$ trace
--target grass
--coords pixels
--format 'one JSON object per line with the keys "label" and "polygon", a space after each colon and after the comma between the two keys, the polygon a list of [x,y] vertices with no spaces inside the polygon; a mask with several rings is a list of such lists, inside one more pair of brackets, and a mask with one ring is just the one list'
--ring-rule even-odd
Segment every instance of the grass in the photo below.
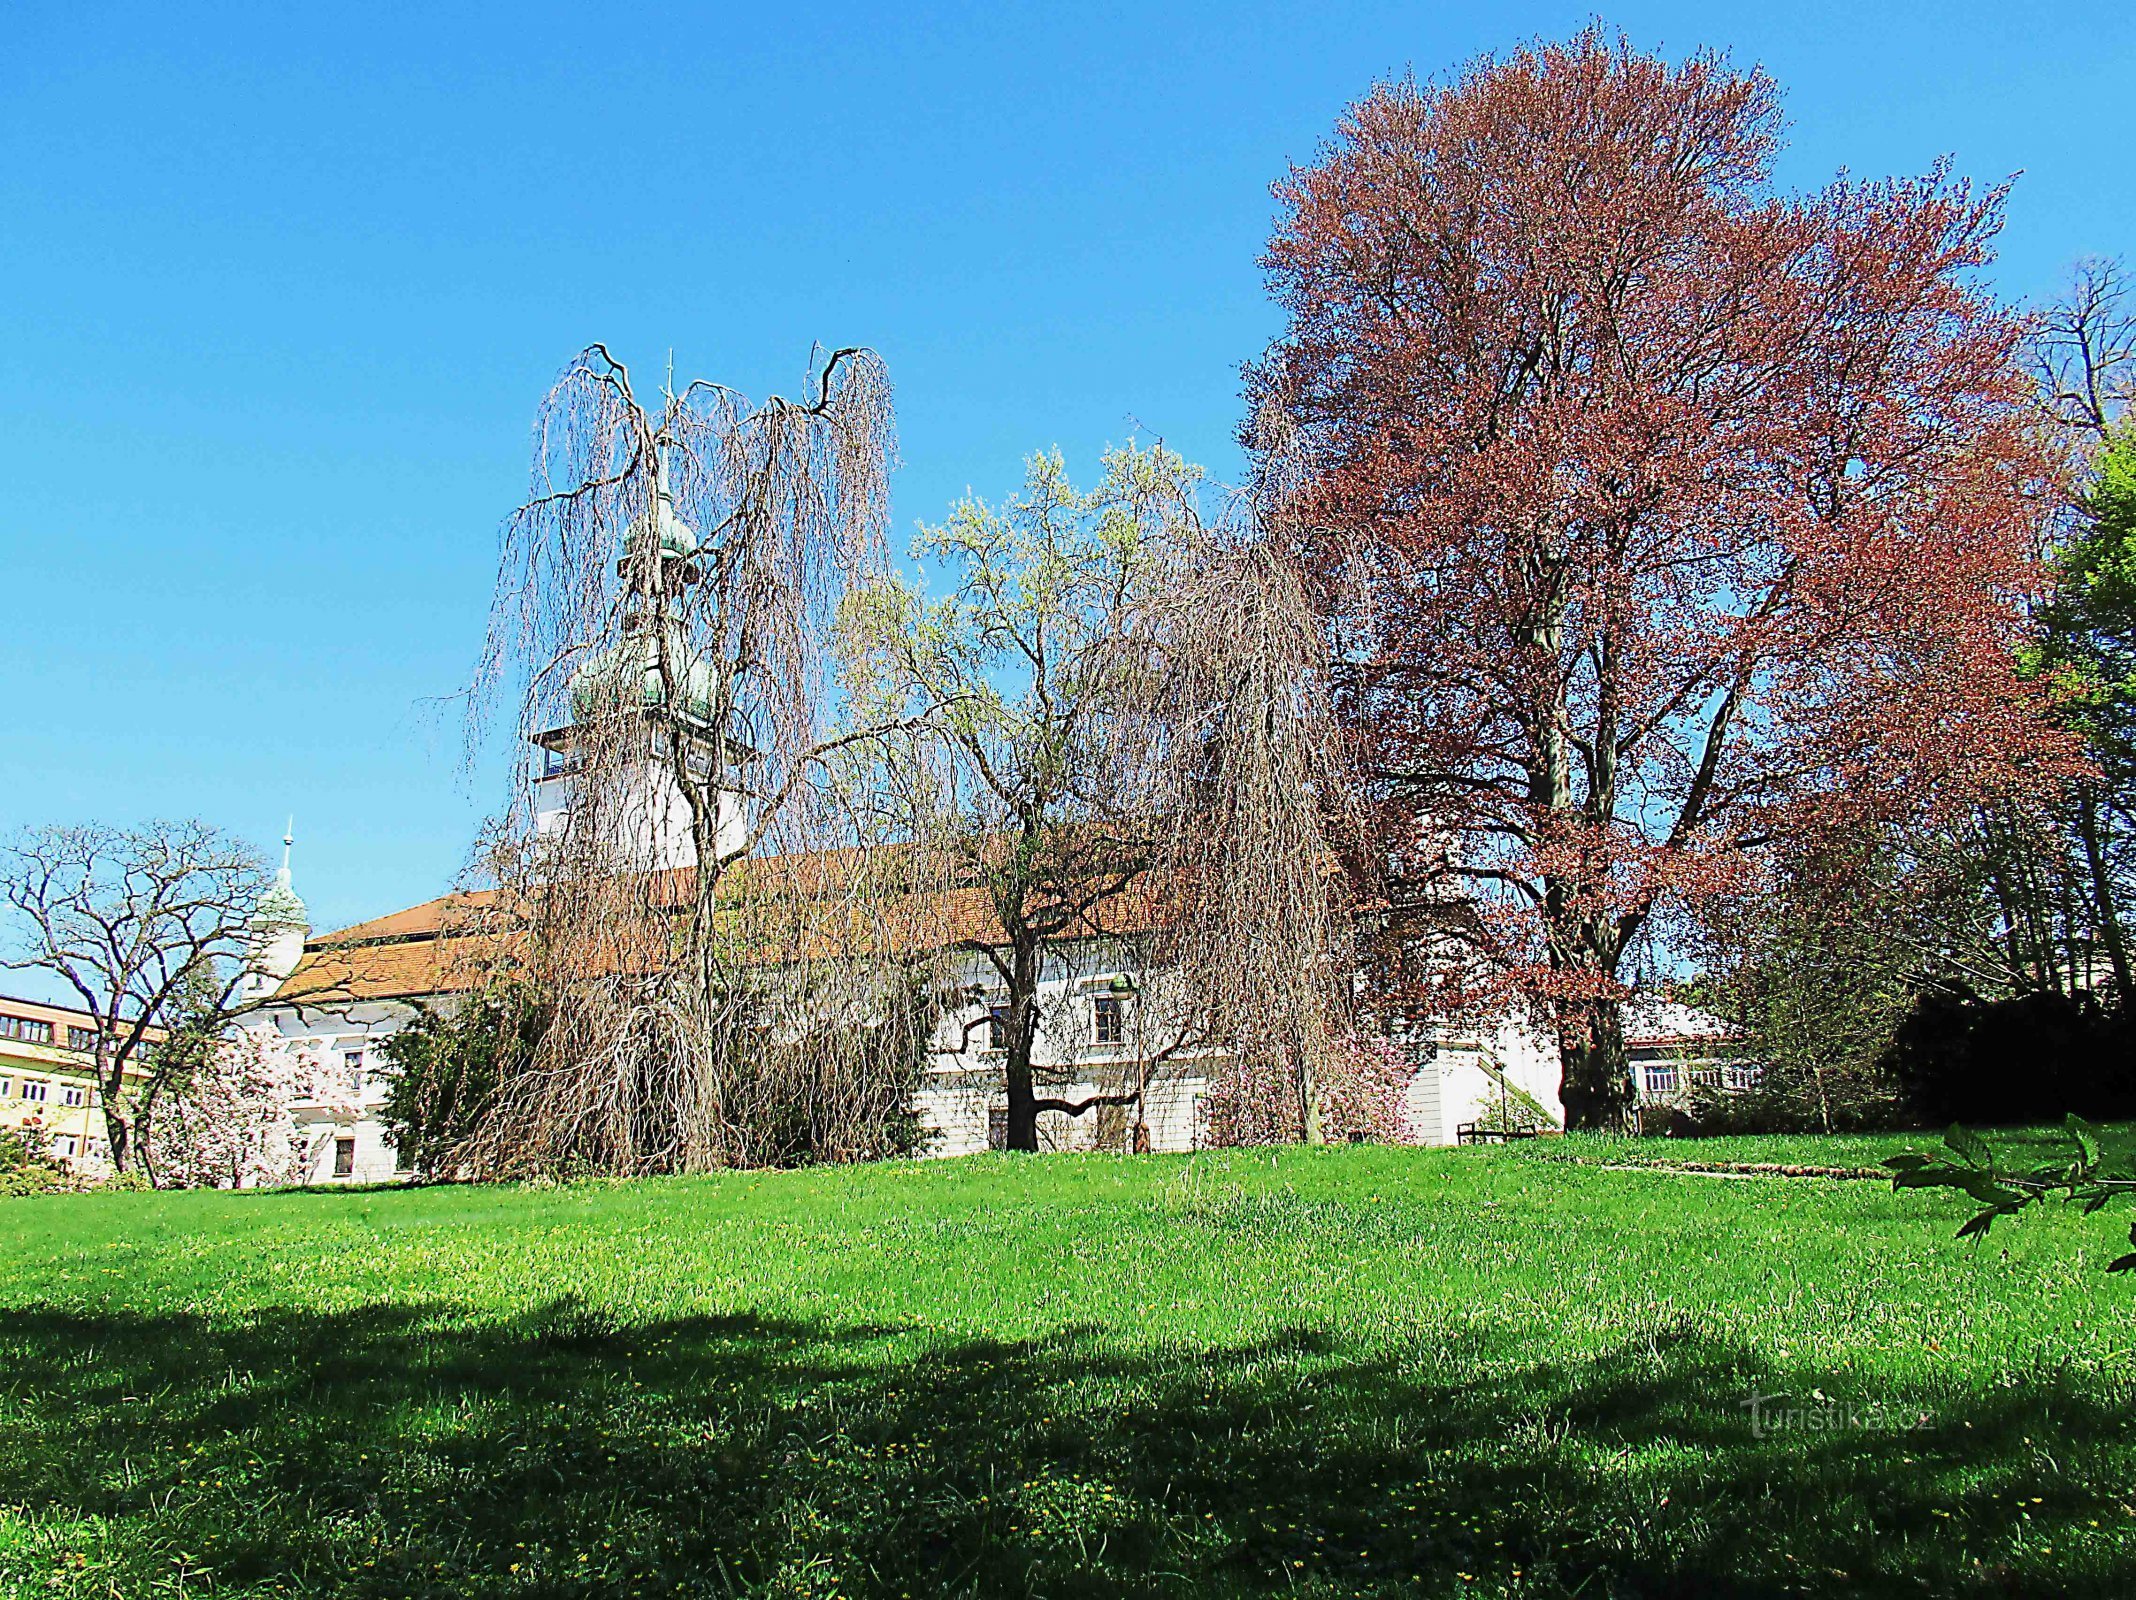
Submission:
{"label": "grass", "polygon": [[[1722,1166],[1754,1164],[1875,1170],[1887,1156],[1901,1149],[1941,1150],[1941,1133],[1921,1132],[1727,1136],[1626,1140],[1581,1136],[1524,1141],[1517,1147],[1531,1158],[1601,1165],[1635,1164],[1668,1167]],[[2061,1127],[1979,1129],[1995,1148],[2000,1166],[2019,1172],[2044,1163],[2066,1165],[2073,1152],[2069,1138]],[[2107,1165],[2115,1171],[2136,1171],[2136,1124],[2117,1124],[2099,1130],[2101,1150]]]}
{"label": "grass", "polygon": [[1355,1149],[1167,1157],[1004,1158],[560,1188],[52,1197],[0,1208],[0,1591],[41,1595],[1535,1595],[2126,1595],[2136,1591],[2136,1420],[2129,1366],[2136,1288],[2103,1272],[2126,1223],[2051,1206],[1973,1250],[1952,1242],[1963,1202],[1873,1184],[1626,1172],[1518,1148],[1457,1151]]}

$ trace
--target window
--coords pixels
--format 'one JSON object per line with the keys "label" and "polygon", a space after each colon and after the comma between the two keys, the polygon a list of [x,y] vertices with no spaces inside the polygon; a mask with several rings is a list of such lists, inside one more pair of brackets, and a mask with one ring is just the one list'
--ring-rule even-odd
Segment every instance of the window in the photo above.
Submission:
{"label": "window", "polygon": [[1094,1042],[1101,1045],[1122,1045],[1126,1041],[1125,1000],[1118,995],[1100,995],[1093,1001]]}
{"label": "window", "polygon": [[989,1007],[987,1023],[987,1043],[990,1050],[1006,1050],[1009,1038],[1009,1008],[1003,1004]]}
{"label": "window", "polygon": [[21,1098],[33,1102],[45,1102],[49,1096],[50,1084],[35,1080],[24,1080],[21,1086]]}
{"label": "window", "polygon": [[11,1015],[0,1015],[0,1036],[37,1044],[50,1044],[53,1039],[53,1025],[48,1021]]}
{"label": "window", "polygon": [[1675,1063],[1646,1065],[1643,1069],[1645,1091],[1650,1096],[1673,1094],[1679,1087],[1679,1073]]}
{"label": "window", "polygon": [[60,1135],[53,1140],[53,1149],[57,1155],[64,1158],[72,1158],[79,1153],[79,1140],[73,1135]]}
{"label": "window", "polygon": [[338,1178],[353,1176],[356,1142],[353,1136],[337,1138],[335,1142],[333,1175]]}
{"label": "window", "polygon": [[15,1085],[10,1079],[0,1078],[0,1101],[14,1097]]}
{"label": "window", "polygon": [[351,1092],[360,1095],[364,1088],[364,1052],[360,1050],[343,1052],[343,1060]]}
{"label": "window", "polygon": [[67,1048],[72,1051],[87,1053],[94,1052],[99,1031],[93,1027],[85,1027],[70,1025],[67,1030]]}
{"label": "window", "polygon": [[990,1109],[988,1115],[988,1149],[996,1151],[1006,1151],[1008,1113],[1005,1107]]}
{"label": "window", "polygon": [[87,1104],[87,1092],[85,1088],[75,1085],[65,1085],[62,1090],[62,1104],[68,1107],[81,1107]]}

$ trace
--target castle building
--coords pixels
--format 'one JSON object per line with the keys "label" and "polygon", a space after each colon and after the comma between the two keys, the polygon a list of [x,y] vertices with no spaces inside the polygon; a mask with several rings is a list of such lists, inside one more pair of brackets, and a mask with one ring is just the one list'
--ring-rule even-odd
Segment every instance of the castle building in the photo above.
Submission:
{"label": "castle building", "polygon": [[[673,772],[678,756],[698,774],[745,769],[754,756],[717,726],[718,687],[710,663],[696,658],[672,601],[698,580],[699,542],[674,509],[662,473],[653,508],[625,534],[622,570],[656,552],[660,577],[653,596],[632,598],[621,641],[584,662],[569,684],[570,721],[536,735],[535,838],[562,845],[576,828],[596,828],[591,854],[617,871],[692,871],[697,862],[689,803]],[[254,923],[255,962],[263,976],[244,1026],[268,1048],[300,1056],[334,1094],[296,1107],[314,1182],[389,1181],[401,1167],[378,1112],[385,1099],[380,1046],[426,1008],[450,1010],[497,959],[501,934],[482,915],[495,897],[478,892],[451,895],[313,938],[290,880],[286,838],[284,864]],[[1041,1021],[1032,1061],[1047,1096],[1076,1101],[1136,1086],[1140,1103],[1086,1114],[1041,1113],[1040,1141],[1055,1148],[1130,1147],[1187,1151],[1214,1140],[1210,1092],[1217,1061],[1164,1051],[1167,975],[1140,969],[1123,934],[1091,925],[1048,946],[1038,993]],[[1003,987],[980,945],[1007,944],[977,891],[952,891],[931,924],[956,930],[942,947],[961,949],[954,983],[964,1002],[939,1021],[933,1063],[913,1105],[931,1155],[954,1156],[1000,1146],[1005,1125]],[[1410,1137],[1421,1143],[1454,1143],[1464,1127],[1516,1109],[1530,1121],[1559,1122],[1555,1053],[1510,1016],[1481,1035],[1417,1040],[1403,1109]],[[602,737],[614,737],[616,707],[636,707],[644,742],[625,748],[622,781],[606,787],[604,814],[593,816],[580,787],[597,712]],[[718,800],[717,839],[723,854],[742,844],[742,807],[728,794]]]}

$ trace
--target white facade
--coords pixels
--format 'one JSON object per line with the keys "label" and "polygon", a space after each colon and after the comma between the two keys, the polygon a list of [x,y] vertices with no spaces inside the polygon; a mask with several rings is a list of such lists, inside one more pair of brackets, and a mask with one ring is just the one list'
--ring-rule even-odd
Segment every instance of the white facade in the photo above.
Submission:
{"label": "white facade", "polygon": [[[1093,1108],[1079,1116],[1042,1110],[1037,1121],[1041,1149],[1135,1148],[1139,1127],[1152,1151],[1195,1149],[1203,1125],[1200,1107],[1208,1088],[1206,1052],[1177,1047],[1178,1028],[1170,1019],[1164,975],[1146,973],[1099,941],[1070,941],[1050,948],[1043,957],[1037,998],[1041,1018],[1032,1051],[1038,1097],[1077,1103],[1100,1096],[1137,1095],[1136,1105]],[[956,980],[972,1002],[945,1016],[936,1033],[936,1059],[913,1106],[932,1136],[923,1154],[939,1156],[962,1155],[999,1147],[1006,1117],[1005,1053],[990,1022],[993,1011],[1008,998],[999,973],[982,954],[963,956]]]}
{"label": "white facade", "polygon": [[[1039,1096],[1074,1103],[1100,1096],[1137,1095],[1134,1104],[1039,1114],[1040,1147],[1048,1150],[1137,1149],[1184,1153],[1207,1144],[1211,1057],[1192,1048],[1170,1050],[1178,1035],[1166,1025],[1165,975],[1140,973],[1101,944],[1079,941],[1048,951],[1038,993],[1041,1020],[1033,1054]],[[292,1108],[311,1157],[305,1181],[324,1184],[388,1182],[405,1175],[379,1115],[384,1102],[382,1042],[418,1015],[415,1001],[395,999],[335,1004],[272,1004],[253,1014],[246,1026],[270,1048],[325,1062],[336,1097]],[[1550,1123],[1562,1125],[1555,1054],[1538,1034],[1508,1017],[1484,1033],[1447,1031],[1410,1047],[1416,1065],[1404,1099],[1404,1137],[1418,1144],[1456,1144],[1464,1127],[1503,1118],[1525,1095]],[[944,1015],[936,1031],[934,1061],[912,1103],[925,1133],[922,1156],[962,1156],[1000,1147],[1005,1124],[1004,1054],[990,1021],[1006,995],[993,964],[977,953],[963,958],[958,978],[968,1003]],[[421,1003],[449,1010],[455,996],[433,996]]]}
{"label": "white facade", "polygon": [[[289,1110],[307,1154],[306,1183],[376,1183],[406,1176],[379,1115],[386,1100],[382,1043],[417,1015],[415,1005],[395,999],[331,1005],[272,1005],[249,1015],[241,1026],[266,1048],[294,1059],[321,1062],[322,1098],[294,1103]],[[456,997],[440,995],[429,1003],[449,1010]]]}
{"label": "white facade", "polygon": [[1563,1126],[1564,1115],[1559,1093],[1560,1063],[1554,1043],[1523,1018],[1509,1011],[1480,1025],[1458,1025],[1434,1029],[1431,1037],[1414,1041],[1409,1050],[1415,1066],[1404,1102],[1404,1120],[1409,1138],[1420,1145],[1448,1145],[1460,1142],[1464,1129],[1528,1125]]}

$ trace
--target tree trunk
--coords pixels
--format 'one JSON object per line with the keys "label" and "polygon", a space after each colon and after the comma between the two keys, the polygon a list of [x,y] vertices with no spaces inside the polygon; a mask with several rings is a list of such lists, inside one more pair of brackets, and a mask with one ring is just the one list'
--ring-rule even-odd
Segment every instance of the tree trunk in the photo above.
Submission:
{"label": "tree trunk", "polygon": [[1627,1132],[1635,1098],[1623,1032],[1621,1004],[1613,998],[1563,1002],[1560,1012],[1561,1097],[1568,1131]]}
{"label": "tree trunk", "polygon": [[1318,1085],[1315,1079],[1311,1056],[1307,1051],[1300,1049],[1297,1059],[1297,1076],[1302,1135],[1303,1142],[1308,1145],[1320,1145],[1326,1142]]}
{"label": "tree trunk", "polygon": [[2100,835],[2096,792],[2088,783],[2079,789],[2079,822],[2101,938],[2106,947],[2113,974],[2117,1003],[2124,1016],[2136,1016],[2136,976],[2132,976],[2131,962],[2119,919],[2111,874]]}
{"label": "tree trunk", "polygon": [[126,1172],[131,1153],[129,1124],[106,1096],[103,1107],[113,1173]]}
{"label": "tree trunk", "polygon": [[1005,1148],[1010,1151],[1035,1152],[1039,1149],[1036,1121],[1037,1110],[1032,1068],[1032,1054],[1038,1020],[1037,992],[1040,972],[1040,946],[1035,939],[1019,939],[1011,950],[1005,1078],[1007,1109]]}

